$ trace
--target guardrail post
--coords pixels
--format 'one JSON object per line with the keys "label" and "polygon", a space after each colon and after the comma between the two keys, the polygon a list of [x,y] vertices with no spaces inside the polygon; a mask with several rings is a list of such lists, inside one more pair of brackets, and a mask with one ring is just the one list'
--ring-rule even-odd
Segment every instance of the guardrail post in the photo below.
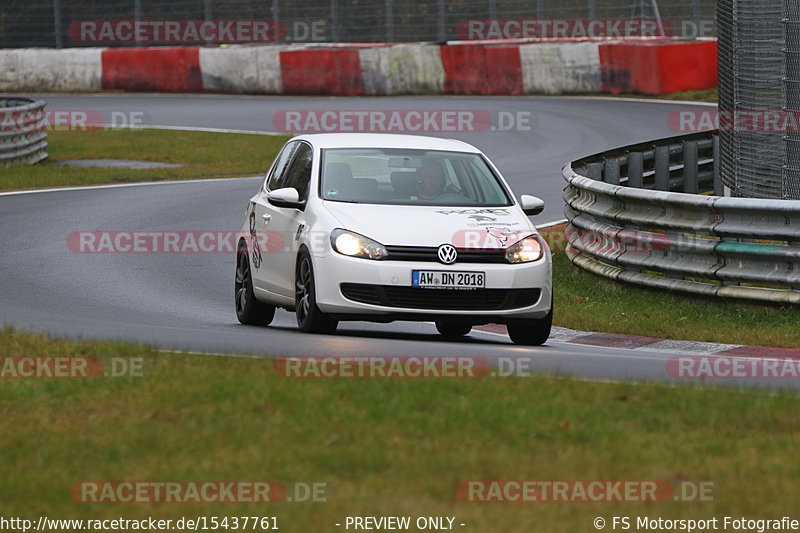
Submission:
{"label": "guardrail post", "polygon": [[684,169],[683,176],[683,192],[694,194],[698,194],[698,149],[696,141],[684,141],[683,146]]}
{"label": "guardrail post", "polygon": [[586,165],[587,177],[598,181],[602,181],[603,169],[603,163],[591,162]]}
{"label": "guardrail post", "polygon": [[615,157],[605,159],[604,164],[604,177],[603,181],[610,184],[615,185],[619,185],[620,181],[620,167],[619,160]]}
{"label": "guardrail post", "polygon": [[627,184],[629,187],[642,188],[643,184],[643,154],[640,152],[632,152],[628,154],[628,160],[627,167],[628,179]]}
{"label": "guardrail post", "polygon": [[717,196],[724,196],[724,188],[720,174],[720,150],[719,135],[715,134],[712,138],[712,147],[713,169],[713,194]]}
{"label": "guardrail post", "polygon": [[656,146],[654,151],[655,165],[655,189],[661,191],[670,191],[670,163],[669,146]]}

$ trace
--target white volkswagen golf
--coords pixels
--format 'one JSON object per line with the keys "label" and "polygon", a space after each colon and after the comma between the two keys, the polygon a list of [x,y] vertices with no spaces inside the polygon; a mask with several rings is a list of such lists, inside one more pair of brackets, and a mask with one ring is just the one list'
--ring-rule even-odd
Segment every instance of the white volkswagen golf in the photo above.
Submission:
{"label": "white volkswagen golf", "polygon": [[246,207],[243,235],[236,250],[235,305],[238,321],[249,325],[268,325],[278,307],[295,312],[300,330],[307,332],[332,333],[340,321],[353,320],[387,322],[398,320],[433,321],[441,334],[452,339],[468,334],[475,324],[505,323],[513,343],[538,346],[548,340],[552,319],[552,278],[550,250],[527,217],[542,212],[543,201],[524,194],[517,202],[495,166],[477,148],[460,141],[409,135],[371,134],[318,134],[298,136],[287,142],[271,166],[261,187]]}

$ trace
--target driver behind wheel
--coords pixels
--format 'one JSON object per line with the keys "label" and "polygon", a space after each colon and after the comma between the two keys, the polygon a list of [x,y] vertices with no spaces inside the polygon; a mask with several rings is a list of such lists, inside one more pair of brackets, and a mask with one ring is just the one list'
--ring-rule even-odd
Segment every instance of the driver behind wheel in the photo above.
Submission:
{"label": "driver behind wheel", "polygon": [[429,200],[434,199],[441,195],[445,192],[445,172],[440,162],[432,160],[424,162],[418,172],[417,189],[419,199]]}

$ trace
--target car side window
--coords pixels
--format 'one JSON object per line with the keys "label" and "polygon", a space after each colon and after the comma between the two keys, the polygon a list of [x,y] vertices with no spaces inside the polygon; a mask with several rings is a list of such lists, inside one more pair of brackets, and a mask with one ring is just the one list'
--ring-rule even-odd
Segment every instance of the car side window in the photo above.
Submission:
{"label": "car side window", "polygon": [[287,144],[279,154],[275,163],[266,179],[265,184],[266,190],[275,190],[282,187],[281,183],[281,179],[285,173],[285,170],[289,161],[291,161],[293,154],[301,143],[294,141]]}
{"label": "car side window", "polygon": [[313,151],[310,145],[303,142],[298,142],[293,158],[284,175],[284,179],[280,183],[280,187],[292,187],[298,190],[300,200],[306,200],[310,182],[313,159]]}

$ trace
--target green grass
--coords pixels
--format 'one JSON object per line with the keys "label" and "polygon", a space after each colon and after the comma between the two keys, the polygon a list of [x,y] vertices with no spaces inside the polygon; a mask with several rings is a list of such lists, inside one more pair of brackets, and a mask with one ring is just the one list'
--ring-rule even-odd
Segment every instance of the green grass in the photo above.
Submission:
{"label": "green grass", "polygon": [[[90,131],[53,131],[48,134],[48,159],[36,165],[17,165],[0,169],[0,190],[13,190],[50,187],[73,186],[150,181],[262,175],[288,137],[164,130],[94,130]],[[90,168],[72,168],[56,166],[55,161],[71,159],[126,159],[183,164],[181,168],[150,169],[142,170]]]}
{"label": "green grass", "polygon": [[716,103],[718,102],[718,88],[712,88],[710,89],[686,91],[668,94],[659,96],[658,99],[671,100],[694,101]]}
{"label": "green grass", "polygon": [[617,98],[651,98],[665,100],[690,101],[714,103],[718,103],[718,90],[716,87],[709,89],[684,91],[660,95],[644,95],[636,93],[629,93],[613,96]]}
{"label": "green grass", "polygon": [[789,306],[766,305],[721,299],[713,299],[677,292],[670,292],[615,282],[584,271],[572,265],[564,253],[554,253],[553,257],[554,267],[555,323],[560,326],[579,330],[629,334],[686,340],[785,347],[800,347],[800,330],[797,326],[799,309]]}
{"label": "green grass", "polygon": [[[705,518],[724,515],[781,516],[796,508],[797,443],[800,436],[799,399],[795,396],[654,385],[596,383],[549,377],[457,380],[286,379],[274,376],[271,361],[257,358],[219,358],[162,353],[126,344],[69,343],[7,330],[0,333],[0,355],[108,355],[145,357],[146,377],[48,380],[0,380],[0,516],[83,518],[278,515],[283,532],[330,531],[348,515],[449,515],[476,532],[591,531],[593,518],[629,515],[674,518]],[[71,484],[83,480],[188,481],[186,480],[265,480],[327,482],[328,499],[326,503],[101,505],[74,503],[67,493]],[[454,497],[458,481],[475,479],[580,480],[600,479],[713,481],[713,502],[470,504]]]}

